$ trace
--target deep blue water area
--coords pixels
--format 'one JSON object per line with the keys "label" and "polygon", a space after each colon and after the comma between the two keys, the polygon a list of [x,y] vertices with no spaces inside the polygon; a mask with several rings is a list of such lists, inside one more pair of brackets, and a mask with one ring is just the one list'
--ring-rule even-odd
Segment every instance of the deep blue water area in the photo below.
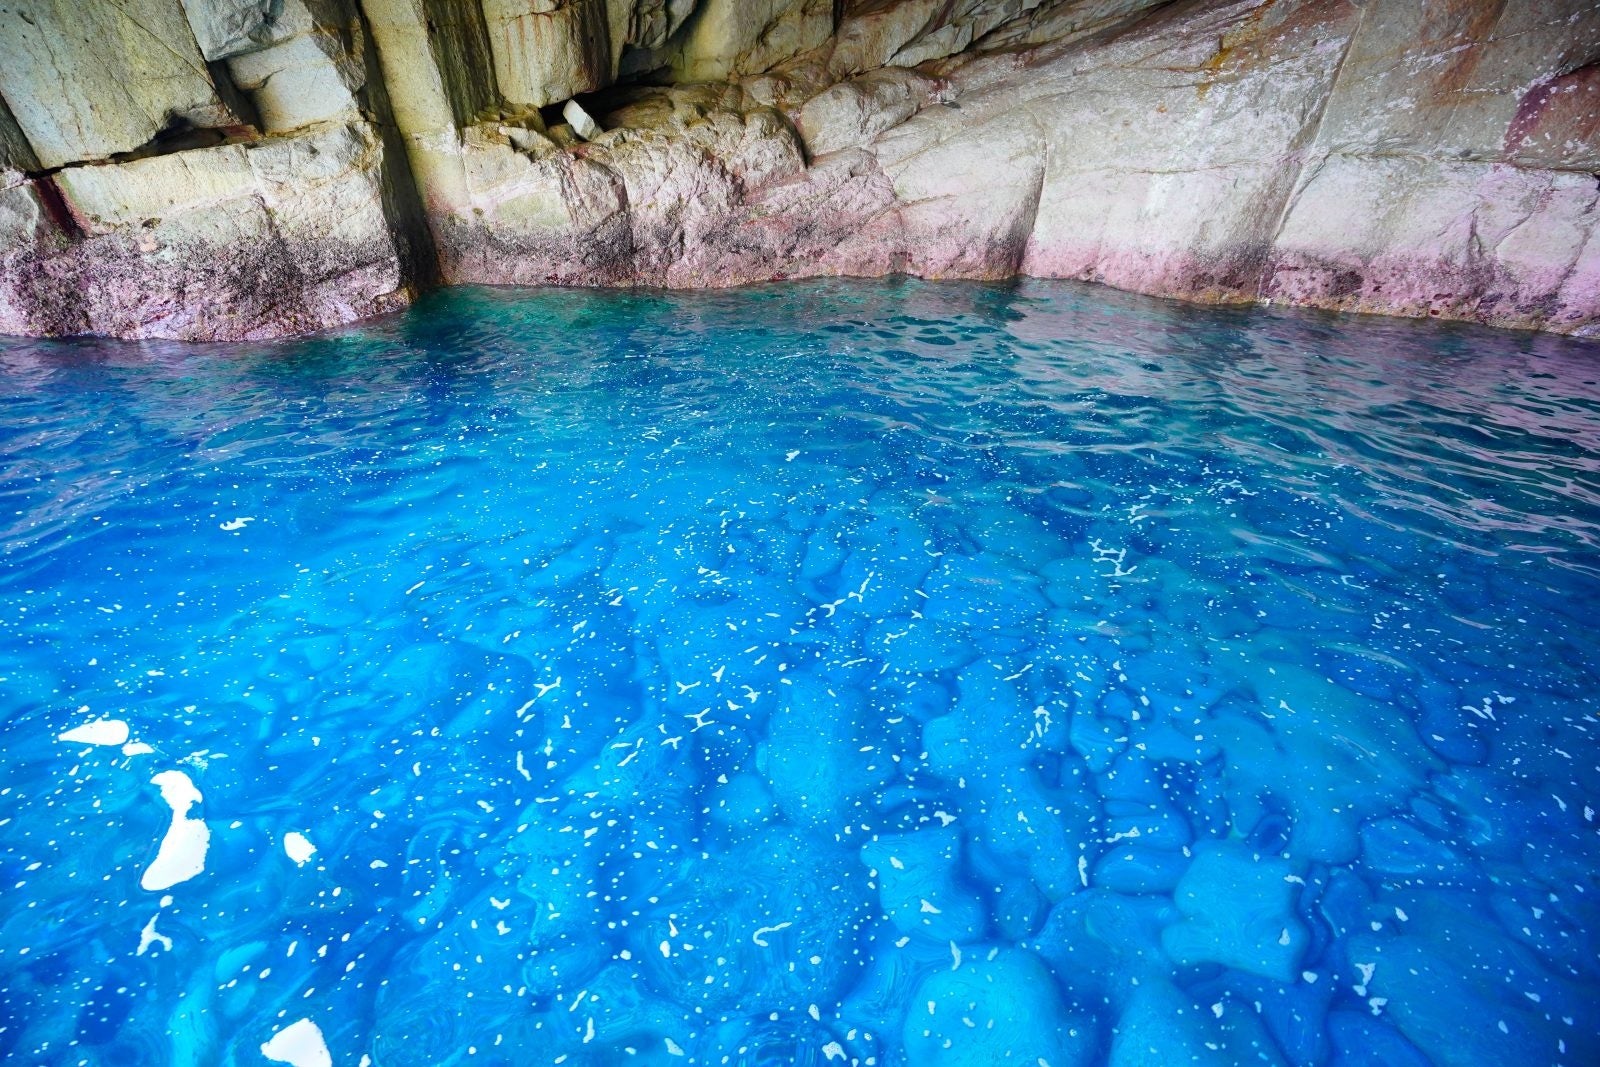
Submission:
{"label": "deep blue water area", "polygon": [[374,324],[288,343],[203,347],[104,342],[0,342],[0,1059],[48,1065],[939,1065],[1590,1065],[1600,1054],[1600,344],[1424,323],[1182,306],[1069,284],[953,285],[901,281],[794,284],[718,293],[454,290]]}

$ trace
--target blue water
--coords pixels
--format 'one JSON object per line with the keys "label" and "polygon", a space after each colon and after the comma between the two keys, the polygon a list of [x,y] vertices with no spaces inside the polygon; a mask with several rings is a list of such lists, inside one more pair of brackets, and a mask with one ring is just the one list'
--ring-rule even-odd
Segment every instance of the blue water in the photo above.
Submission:
{"label": "blue water", "polygon": [[97,342],[0,342],[0,1056],[20,1064],[742,1064],[746,1065],[1595,1064],[1600,1049],[1600,344],[1419,323],[1186,307],[1075,286],[828,282],[706,294],[450,291],[403,315],[327,336],[268,345],[194,348]]}

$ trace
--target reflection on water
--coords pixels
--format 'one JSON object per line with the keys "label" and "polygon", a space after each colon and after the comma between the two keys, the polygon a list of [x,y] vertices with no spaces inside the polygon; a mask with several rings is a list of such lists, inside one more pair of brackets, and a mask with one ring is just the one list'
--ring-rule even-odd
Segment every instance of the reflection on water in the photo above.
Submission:
{"label": "reflection on water", "polygon": [[1595,611],[1600,605],[1600,346],[1436,324],[1192,308],[1075,286],[825,282],[706,294],[450,291],[395,319],[298,342],[199,349],[103,342],[0,342],[0,1055],[47,1064],[1232,1064],[1585,1064],[1600,1060]]}

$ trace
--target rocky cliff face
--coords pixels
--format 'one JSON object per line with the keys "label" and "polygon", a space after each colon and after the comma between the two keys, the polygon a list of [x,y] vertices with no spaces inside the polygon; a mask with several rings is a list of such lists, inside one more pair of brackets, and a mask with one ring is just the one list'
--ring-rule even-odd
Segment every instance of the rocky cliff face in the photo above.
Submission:
{"label": "rocky cliff face", "polygon": [[1208,301],[1266,300],[1600,335],[1600,7],[1591,0],[382,0],[0,0],[0,332],[220,339],[264,337],[333,325],[403,305],[419,287],[438,282],[708,286],[823,274],[998,278],[1019,274],[1090,279],[1137,291]]}

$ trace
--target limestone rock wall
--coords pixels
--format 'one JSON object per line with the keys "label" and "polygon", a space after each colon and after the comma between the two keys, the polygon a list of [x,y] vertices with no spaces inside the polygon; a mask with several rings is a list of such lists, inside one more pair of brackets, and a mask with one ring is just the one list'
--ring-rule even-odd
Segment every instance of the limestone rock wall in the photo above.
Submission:
{"label": "limestone rock wall", "polygon": [[324,327],[402,305],[421,285],[444,283],[713,286],[821,274],[1084,278],[1138,291],[1208,301],[1267,300],[1600,335],[1600,6],[1588,0],[43,0],[0,0],[0,333],[253,338]]}
{"label": "limestone rock wall", "polygon": [[10,117],[0,117],[0,145],[8,145],[0,162],[0,332],[49,335],[85,332],[204,340],[267,337],[331,326],[404,305],[417,281],[430,275],[431,249],[415,247],[421,214],[410,208],[410,178],[398,140],[383,129],[384,88],[375,75],[365,22],[355,7],[335,0],[20,0],[0,4],[0,92]]}

